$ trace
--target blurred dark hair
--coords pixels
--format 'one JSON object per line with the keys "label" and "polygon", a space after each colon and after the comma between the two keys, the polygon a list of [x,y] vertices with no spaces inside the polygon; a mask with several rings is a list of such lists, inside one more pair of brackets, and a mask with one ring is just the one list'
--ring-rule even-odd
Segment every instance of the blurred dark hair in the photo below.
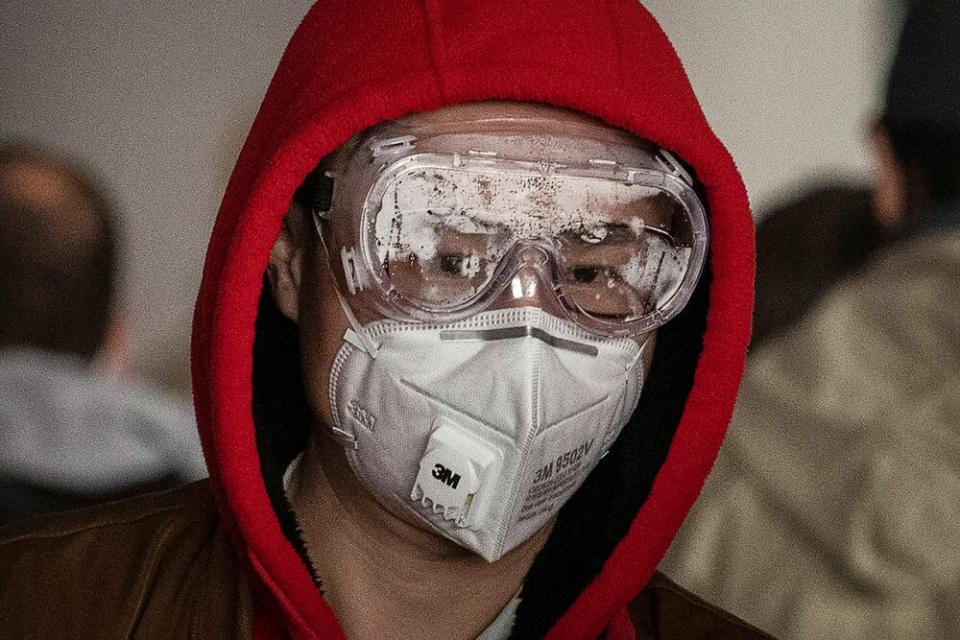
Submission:
{"label": "blurred dark hair", "polygon": [[[116,277],[117,243],[114,213],[108,198],[86,171],[56,154],[22,143],[0,144],[0,302],[0,346],[23,345],[72,354],[89,360],[104,343],[110,320]],[[79,194],[77,200],[55,211],[7,185],[13,167],[46,172],[57,184]],[[75,242],[63,242],[73,228],[92,223],[92,234]]]}
{"label": "blurred dark hair", "polygon": [[757,260],[756,293],[752,345],[756,345],[793,325],[841,279],[854,272],[865,263],[881,245],[883,238],[882,230],[872,213],[870,190],[853,185],[835,184],[806,190],[785,203],[772,209],[763,216],[757,227]]}
{"label": "blurred dark hair", "polygon": [[913,0],[904,4],[907,10],[888,77],[881,126],[887,132],[895,157],[905,171],[907,183],[907,215],[911,216],[960,197],[960,3],[956,0]]}
{"label": "blurred dark hair", "polygon": [[908,213],[960,199],[960,130],[942,129],[921,125],[900,123],[889,117],[881,119],[881,125],[888,135],[894,155],[904,171],[907,182],[907,195]]}

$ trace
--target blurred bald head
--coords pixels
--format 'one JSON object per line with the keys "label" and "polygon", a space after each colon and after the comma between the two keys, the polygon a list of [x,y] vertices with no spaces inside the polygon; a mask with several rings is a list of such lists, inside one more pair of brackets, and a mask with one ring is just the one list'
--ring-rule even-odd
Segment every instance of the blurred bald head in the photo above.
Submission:
{"label": "blurred bald head", "polygon": [[116,246],[113,214],[107,200],[87,174],[60,157],[27,145],[0,144],[0,347],[20,345],[73,354],[89,360],[103,344],[110,323],[115,277]]}

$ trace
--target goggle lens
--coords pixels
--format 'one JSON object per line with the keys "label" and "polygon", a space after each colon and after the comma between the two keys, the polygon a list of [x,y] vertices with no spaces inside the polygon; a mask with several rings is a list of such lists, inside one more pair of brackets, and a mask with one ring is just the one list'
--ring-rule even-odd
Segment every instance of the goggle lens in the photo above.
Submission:
{"label": "goggle lens", "polygon": [[402,298],[439,311],[458,308],[479,297],[512,272],[504,262],[518,242],[534,242],[551,248],[556,271],[555,291],[567,307],[604,322],[628,322],[662,308],[678,290],[690,266],[694,233],[684,206],[664,190],[614,180],[519,171],[511,173],[420,166],[394,176],[380,193],[369,221],[380,267],[392,290]]}

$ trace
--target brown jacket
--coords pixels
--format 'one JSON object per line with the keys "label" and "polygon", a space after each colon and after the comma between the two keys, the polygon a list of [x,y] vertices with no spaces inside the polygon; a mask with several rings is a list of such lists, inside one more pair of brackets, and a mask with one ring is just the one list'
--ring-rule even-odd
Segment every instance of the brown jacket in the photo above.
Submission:
{"label": "brown jacket", "polygon": [[[73,512],[49,516],[0,531],[0,636],[3,640],[76,638],[157,640],[218,639],[245,639],[251,636],[252,597],[246,571],[239,566],[205,480],[180,488]],[[640,640],[719,638],[751,640],[768,637],[656,574],[629,609]]]}

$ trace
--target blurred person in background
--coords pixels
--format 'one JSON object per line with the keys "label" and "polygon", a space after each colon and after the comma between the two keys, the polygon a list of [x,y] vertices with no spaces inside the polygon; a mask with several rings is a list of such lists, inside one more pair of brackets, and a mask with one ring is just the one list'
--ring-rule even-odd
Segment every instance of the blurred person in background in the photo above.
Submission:
{"label": "blurred person in background", "polygon": [[960,636],[960,345],[960,109],[960,2],[917,2],[908,13],[889,78],[883,114],[872,133],[877,165],[873,195],[875,214],[896,237],[858,274],[841,282],[788,331],[765,342],[751,354],[732,429],[704,491],[661,568],[672,577],[709,600],[784,638],[956,638]]}
{"label": "blurred person in background", "polygon": [[859,271],[882,245],[888,233],[874,213],[871,190],[851,182],[838,181],[825,186],[810,186],[801,190],[798,194],[761,215],[756,230],[757,263],[755,303],[751,347],[755,350],[764,342],[789,329],[825,296],[836,284]]}
{"label": "blurred person in background", "polygon": [[123,363],[123,331],[116,312],[118,238],[113,211],[103,192],[83,170],[54,154],[25,144],[0,144],[0,525],[47,511],[64,509],[191,480],[206,475],[191,412],[183,402],[119,377],[114,370]]}

